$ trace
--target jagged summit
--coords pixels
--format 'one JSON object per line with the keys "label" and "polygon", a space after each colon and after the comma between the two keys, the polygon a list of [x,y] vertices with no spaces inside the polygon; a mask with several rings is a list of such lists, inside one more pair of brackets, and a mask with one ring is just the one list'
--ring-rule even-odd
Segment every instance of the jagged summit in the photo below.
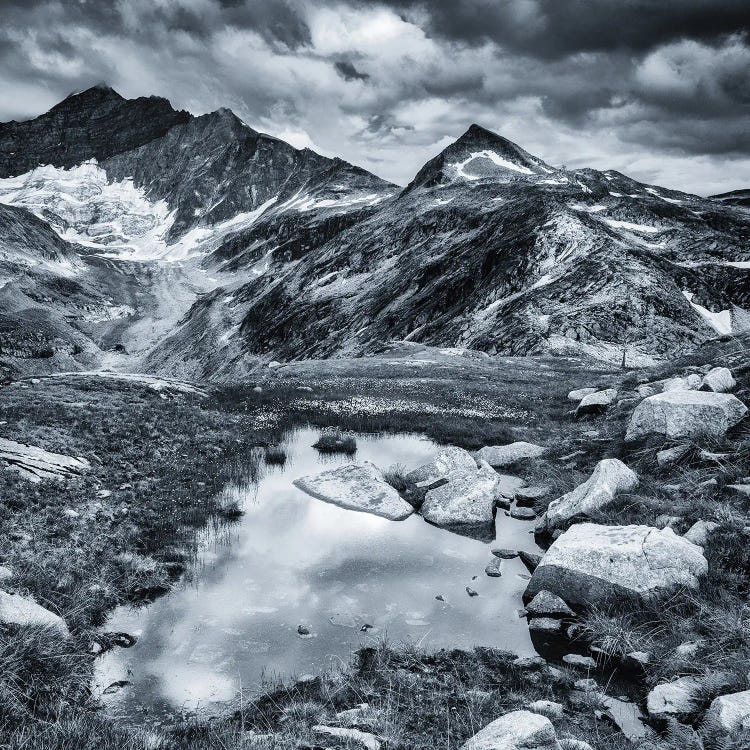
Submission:
{"label": "jagged summit", "polygon": [[460,137],[424,166],[405,190],[406,194],[419,187],[430,187],[461,182],[484,180],[495,180],[505,182],[512,180],[533,178],[544,175],[552,174],[556,171],[540,159],[529,153],[512,141],[477,124],[472,124]]}
{"label": "jagged summit", "polygon": [[51,108],[50,112],[65,110],[73,106],[95,106],[104,102],[111,101],[120,102],[126,100],[117,91],[107,84],[102,82],[80,91],[73,92]]}

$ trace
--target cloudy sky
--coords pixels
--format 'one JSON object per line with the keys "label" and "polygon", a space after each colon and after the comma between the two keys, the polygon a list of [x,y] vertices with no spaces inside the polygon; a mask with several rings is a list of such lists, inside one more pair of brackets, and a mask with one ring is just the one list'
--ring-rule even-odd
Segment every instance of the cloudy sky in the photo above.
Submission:
{"label": "cloudy sky", "polygon": [[255,128],[328,155],[338,155],[404,185],[427,160],[475,121],[504,135],[552,164],[617,169],[645,181],[703,194],[750,186],[750,1],[744,0],[207,0],[0,0],[0,120],[32,118],[69,93],[105,81],[127,97],[156,93],[197,114],[227,106]]}

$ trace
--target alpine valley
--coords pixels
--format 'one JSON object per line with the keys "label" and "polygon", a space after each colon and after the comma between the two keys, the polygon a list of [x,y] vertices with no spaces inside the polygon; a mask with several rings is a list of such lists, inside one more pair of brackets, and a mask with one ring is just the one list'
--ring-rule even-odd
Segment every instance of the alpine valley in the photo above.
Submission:
{"label": "alpine valley", "polygon": [[72,95],[35,120],[0,124],[0,367],[6,376],[99,368],[218,380],[233,379],[270,362],[375,354],[393,341],[474,350],[492,355],[582,354],[612,363],[650,364],[718,337],[737,335],[750,329],[750,210],[732,195],[704,198],[641,183],[617,172],[551,166],[501,136],[475,125],[423,167],[405,189],[339,159],[330,159],[253,130],[227,109],[196,117],[156,97],[127,100],[110,88],[100,86]]}

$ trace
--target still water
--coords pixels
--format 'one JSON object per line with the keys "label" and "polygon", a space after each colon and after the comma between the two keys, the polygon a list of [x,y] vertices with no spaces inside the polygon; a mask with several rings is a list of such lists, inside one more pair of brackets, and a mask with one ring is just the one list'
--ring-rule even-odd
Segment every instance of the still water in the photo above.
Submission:
{"label": "still water", "polygon": [[[348,510],[314,499],[293,486],[293,479],[353,460],[344,456],[321,456],[312,446],[320,433],[303,428],[288,436],[286,466],[266,468],[257,485],[227,487],[241,503],[244,514],[225,536],[206,542],[194,574],[182,586],[147,607],[116,609],[104,629],[135,634],[139,640],[131,649],[113,649],[98,660],[94,688],[96,695],[120,679],[130,684],[102,697],[112,713],[131,718],[218,709],[241,693],[256,694],[264,680],[315,673],[346,663],[359,645],[373,645],[386,636],[391,643],[415,643],[427,648],[493,646],[525,655],[534,653],[525,619],[518,617],[528,573],[519,559],[503,561],[502,578],[488,578],[484,572],[493,544],[518,549],[535,550],[531,523],[515,520],[498,511],[495,542],[491,545],[433,527],[416,515],[400,523]],[[409,470],[429,460],[440,448],[427,439],[412,435],[380,436],[358,435],[356,460],[369,460],[384,469],[397,462]],[[468,597],[467,585],[480,595]]]}

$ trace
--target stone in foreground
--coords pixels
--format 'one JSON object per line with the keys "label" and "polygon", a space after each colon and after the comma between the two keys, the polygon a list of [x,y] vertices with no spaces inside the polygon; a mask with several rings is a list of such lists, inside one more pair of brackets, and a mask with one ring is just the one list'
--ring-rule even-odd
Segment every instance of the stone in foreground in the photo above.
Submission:
{"label": "stone in foreground", "polygon": [[702,547],[705,547],[709,537],[712,532],[719,528],[719,524],[711,521],[699,520],[682,536],[692,543]]}
{"label": "stone in foreground", "polygon": [[520,441],[501,446],[487,446],[480,449],[474,454],[476,459],[485,461],[490,465],[494,467],[501,467],[510,465],[523,460],[538,458],[545,454],[547,450],[545,447],[523,441]]}
{"label": "stone in foreground", "polygon": [[384,478],[383,473],[375,466],[368,462],[346,464],[335,469],[323,472],[317,475],[303,477],[294,481],[295,486],[316,498],[339,506],[346,509],[371,513],[392,520],[403,520],[415,511]]}
{"label": "stone in foreground", "polygon": [[0,592],[0,623],[5,624],[40,626],[52,628],[65,637],[69,637],[69,631],[65,622],[62,618],[38,604],[31,599],[1,591]]}
{"label": "stone in foreground", "polygon": [[451,446],[441,450],[431,461],[407,474],[406,479],[415,484],[436,481],[456,472],[463,473],[471,471],[476,471],[477,465],[469,452],[461,448]]}
{"label": "stone in foreground", "polygon": [[743,728],[750,728],[750,690],[720,696],[713,700],[705,717],[714,720],[714,725],[720,727],[725,733],[732,734]]}
{"label": "stone in foreground", "polygon": [[0,437],[0,462],[6,462],[7,468],[16,470],[23,477],[37,484],[45,479],[64,479],[82,474],[90,468],[89,461],[81,457],[73,457],[47,451],[39,447],[15,442]]}
{"label": "stone in foreground", "polygon": [[647,697],[647,710],[651,718],[664,720],[670,718],[690,716],[696,709],[695,699],[700,687],[700,681],[694,677],[683,677],[673,681],[656,685],[649,693]]}
{"label": "stone in foreground", "polygon": [[673,439],[692,438],[704,435],[720,437],[743,419],[747,412],[747,408],[735,395],[700,391],[670,391],[645,398],[634,410],[626,433],[626,441],[638,440],[650,434],[658,434]]}
{"label": "stone in foreground", "polygon": [[610,458],[602,460],[598,463],[589,479],[572,491],[550,503],[545,516],[547,527],[551,529],[565,527],[574,518],[588,515],[605,507],[612,502],[618,493],[631,491],[638,483],[638,476],[619,459]]}
{"label": "stone in foreground", "polygon": [[605,607],[628,598],[646,600],[660,593],[667,593],[680,587],[697,588],[699,579],[707,572],[707,562],[700,547],[678,536],[669,528],[659,530],[652,527],[638,525],[624,526],[606,526],[590,523],[582,523],[571,527],[553,543],[533,573],[524,595],[525,600],[533,599],[541,590],[547,590],[561,597],[574,608]]}
{"label": "stone in foreground", "polygon": [[521,710],[506,714],[488,725],[463,745],[460,750],[560,750],[554,727],[548,718],[539,714],[528,711]]}

